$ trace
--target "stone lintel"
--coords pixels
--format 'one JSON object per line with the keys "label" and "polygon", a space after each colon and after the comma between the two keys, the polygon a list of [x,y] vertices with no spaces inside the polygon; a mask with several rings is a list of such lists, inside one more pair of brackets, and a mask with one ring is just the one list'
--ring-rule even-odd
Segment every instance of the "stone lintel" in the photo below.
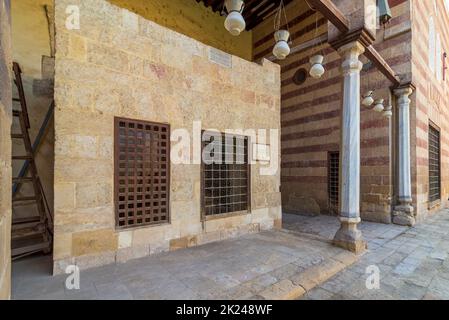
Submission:
{"label": "stone lintel", "polygon": [[361,28],[353,31],[351,31],[344,35],[336,39],[329,42],[330,45],[336,50],[337,50],[341,47],[352,42],[360,42],[364,47],[368,47],[374,43],[375,39],[371,33],[366,29],[365,28]]}

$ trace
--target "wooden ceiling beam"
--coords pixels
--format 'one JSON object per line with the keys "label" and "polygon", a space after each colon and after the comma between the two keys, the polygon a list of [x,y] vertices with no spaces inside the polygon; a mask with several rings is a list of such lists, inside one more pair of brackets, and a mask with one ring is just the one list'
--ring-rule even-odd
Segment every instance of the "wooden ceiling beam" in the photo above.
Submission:
{"label": "wooden ceiling beam", "polygon": [[221,11],[221,10],[224,6],[224,1],[222,0],[212,0],[211,5],[214,12],[217,11]]}
{"label": "wooden ceiling beam", "polygon": [[247,30],[251,30],[253,28],[262,21],[263,21],[263,16],[259,16],[265,11],[270,9],[268,8],[273,7],[269,10],[273,9],[277,8],[279,5],[280,0],[273,1],[267,0],[265,3],[260,6],[254,11],[249,15],[249,20],[247,24]]}

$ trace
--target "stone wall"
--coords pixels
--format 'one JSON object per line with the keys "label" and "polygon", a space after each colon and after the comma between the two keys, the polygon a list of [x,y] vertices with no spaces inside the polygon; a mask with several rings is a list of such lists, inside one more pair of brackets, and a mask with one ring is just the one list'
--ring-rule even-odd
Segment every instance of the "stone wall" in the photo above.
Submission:
{"label": "stone wall", "polygon": [[[64,271],[66,264],[76,263],[82,268],[116,262],[120,262],[154,253],[196,245],[280,226],[281,216],[279,185],[280,172],[273,176],[260,176],[259,164],[251,166],[252,211],[248,214],[200,222],[200,165],[171,165],[171,224],[133,229],[124,231],[116,230],[113,197],[113,130],[114,116],[169,123],[172,131],[183,127],[191,133],[193,120],[201,120],[203,129],[214,128],[219,130],[245,128],[278,129],[280,125],[280,71],[278,66],[267,61],[260,65],[232,56],[232,68],[209,61],[209,55],[214,49],[104,1],[56,0],[56,14],[55,137],[55,220],[54,273]],[[78,5],[80,9],[80,30],[66,30],[66,5]]]}
{"label": "stone wall", "polygon": [[[412,25],[413,39],[412,55],[413,69],[413,83],[416,87],[416,91],[412,98],[411,114],[412,127],[411,133],[412,143],[412,181],[414,206],[417,213],[417,219],[421,220],[428,215],[441,209],[448,205],[449,189],[449,140],[448,136],[449,124],[449,71],[446,69],[446,79],[442,77],[443,72],[442,53],[449,53],[449,7],[445,6],[445,1],[410,1],[413,13]],[[429,203],[429,148],[428,144],[429,124],[431,124],[440,130],[441,161],[441,200],[434,203]],[[436,66],[432,69],[429,56],[431,35],[429,24],[430,19],[433,19],[435,28],[433,35],[435,42],[438,34],[441,40],[441,52],[435,52],[433,62]],[[449,65],[449,58],[446,58],[446,65]]]}
{"label": "stone wall", "polygon": [[[287,59],[278,62],[281,66],[282,99],[281,112],[281,123],[282,171],[281,184],[283,208],[287,212],[313,215],[330,213],[328,189],[328,162],[329,152],[339,151],[340,147],[341,76],[341,60],[339,54],[324,41],[322,44],[294,52]],[[379,114],[362,106],[361,118],[361,216],[363,220],[389,223],[391,219],[391,206],[393,199],[393,192],[391,174],[394,161],[394,141],[389,139],[391,127],[388,119]],[[410,25],[405,23],[410,20],[409,7],[402,1],[392,1],[393,20],[383,29],[377,31],[377,40],[374,46],[398,74],[410,75],[411,38]],[[327,21],[322,15],[311,10],[305,1],[295,1],[286,8],[293,43],[292,48],[322,35],[328,35]],[[388,102],[390,82],[362,57],[365,67],[361,74],[361,91],[376,90],[376,96]],[[254,50],[255,60],[270,56],[273,46],[273,21],[268,20],[253,30]],[[295,73],[301,69],[310,70],[309,58],[318,52],[325,55],[324,65],[326,72],[322,78],[317,80],[309,77],[301,84],[296,84],[293,80]]]}
{"label": "stone wall", "polygon": [[113,4],[129,10],[144,17],[145,19],[153,21],[163,26],[197,40],[205,44],[251,61],[252,57],[252,31],[244,31],[237,37],[231,35],[224,27],[225,17],[220,15],[218,12],[213,12],[211,8],[207,8],[202,2],[181,0],[159,0],[155,1],[141,0],[108,0]]}
{"label": "stone wall", "polygon": [[10,28],[10,5],[9,0],[1,0],[0,3],[0,299],[8,299],[10,295],[11,263],[10,238],[11,220],[11,142],[10,136],[11,120],[11,103],[12,99],[11,94],[11,51]]}

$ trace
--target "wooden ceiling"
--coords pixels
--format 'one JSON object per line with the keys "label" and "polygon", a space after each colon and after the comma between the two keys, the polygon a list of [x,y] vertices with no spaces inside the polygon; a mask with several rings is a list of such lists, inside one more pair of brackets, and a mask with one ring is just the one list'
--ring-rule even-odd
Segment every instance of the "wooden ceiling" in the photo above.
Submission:
{"label": "wooden ceiling", "polygon": [[[245,7],[243,13],[246,23],[246,30],[251,30],[266,19],[270,17],[275,13],[278,8],[280,4],[281,0],[245,0]],[[198,2],[202,2],[206,7],[210,7],[215,12],[221,12],[224,8],[224,0],[195,0]],[[284,5],[286,6],[294,0],[284,0]]]}

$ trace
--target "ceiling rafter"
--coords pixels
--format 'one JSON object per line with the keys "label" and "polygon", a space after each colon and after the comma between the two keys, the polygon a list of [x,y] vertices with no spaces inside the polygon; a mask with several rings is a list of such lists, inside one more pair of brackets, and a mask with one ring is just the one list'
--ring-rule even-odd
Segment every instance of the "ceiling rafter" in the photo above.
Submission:
{"label": "ceiling rafter", "polygon": [[[278,8],[281,0],[245,0],[245,7],[243,11],[243,15],[247,24],[247,30],[251,30],[266,19],[274,14]],[[206,7],[210,7],[214,12],[221,12],[222,8],[224,8],[224,0],[195,0],[199,3],[203,3]],[[287,5],[294,0],[284,0],[284,4]]]}

